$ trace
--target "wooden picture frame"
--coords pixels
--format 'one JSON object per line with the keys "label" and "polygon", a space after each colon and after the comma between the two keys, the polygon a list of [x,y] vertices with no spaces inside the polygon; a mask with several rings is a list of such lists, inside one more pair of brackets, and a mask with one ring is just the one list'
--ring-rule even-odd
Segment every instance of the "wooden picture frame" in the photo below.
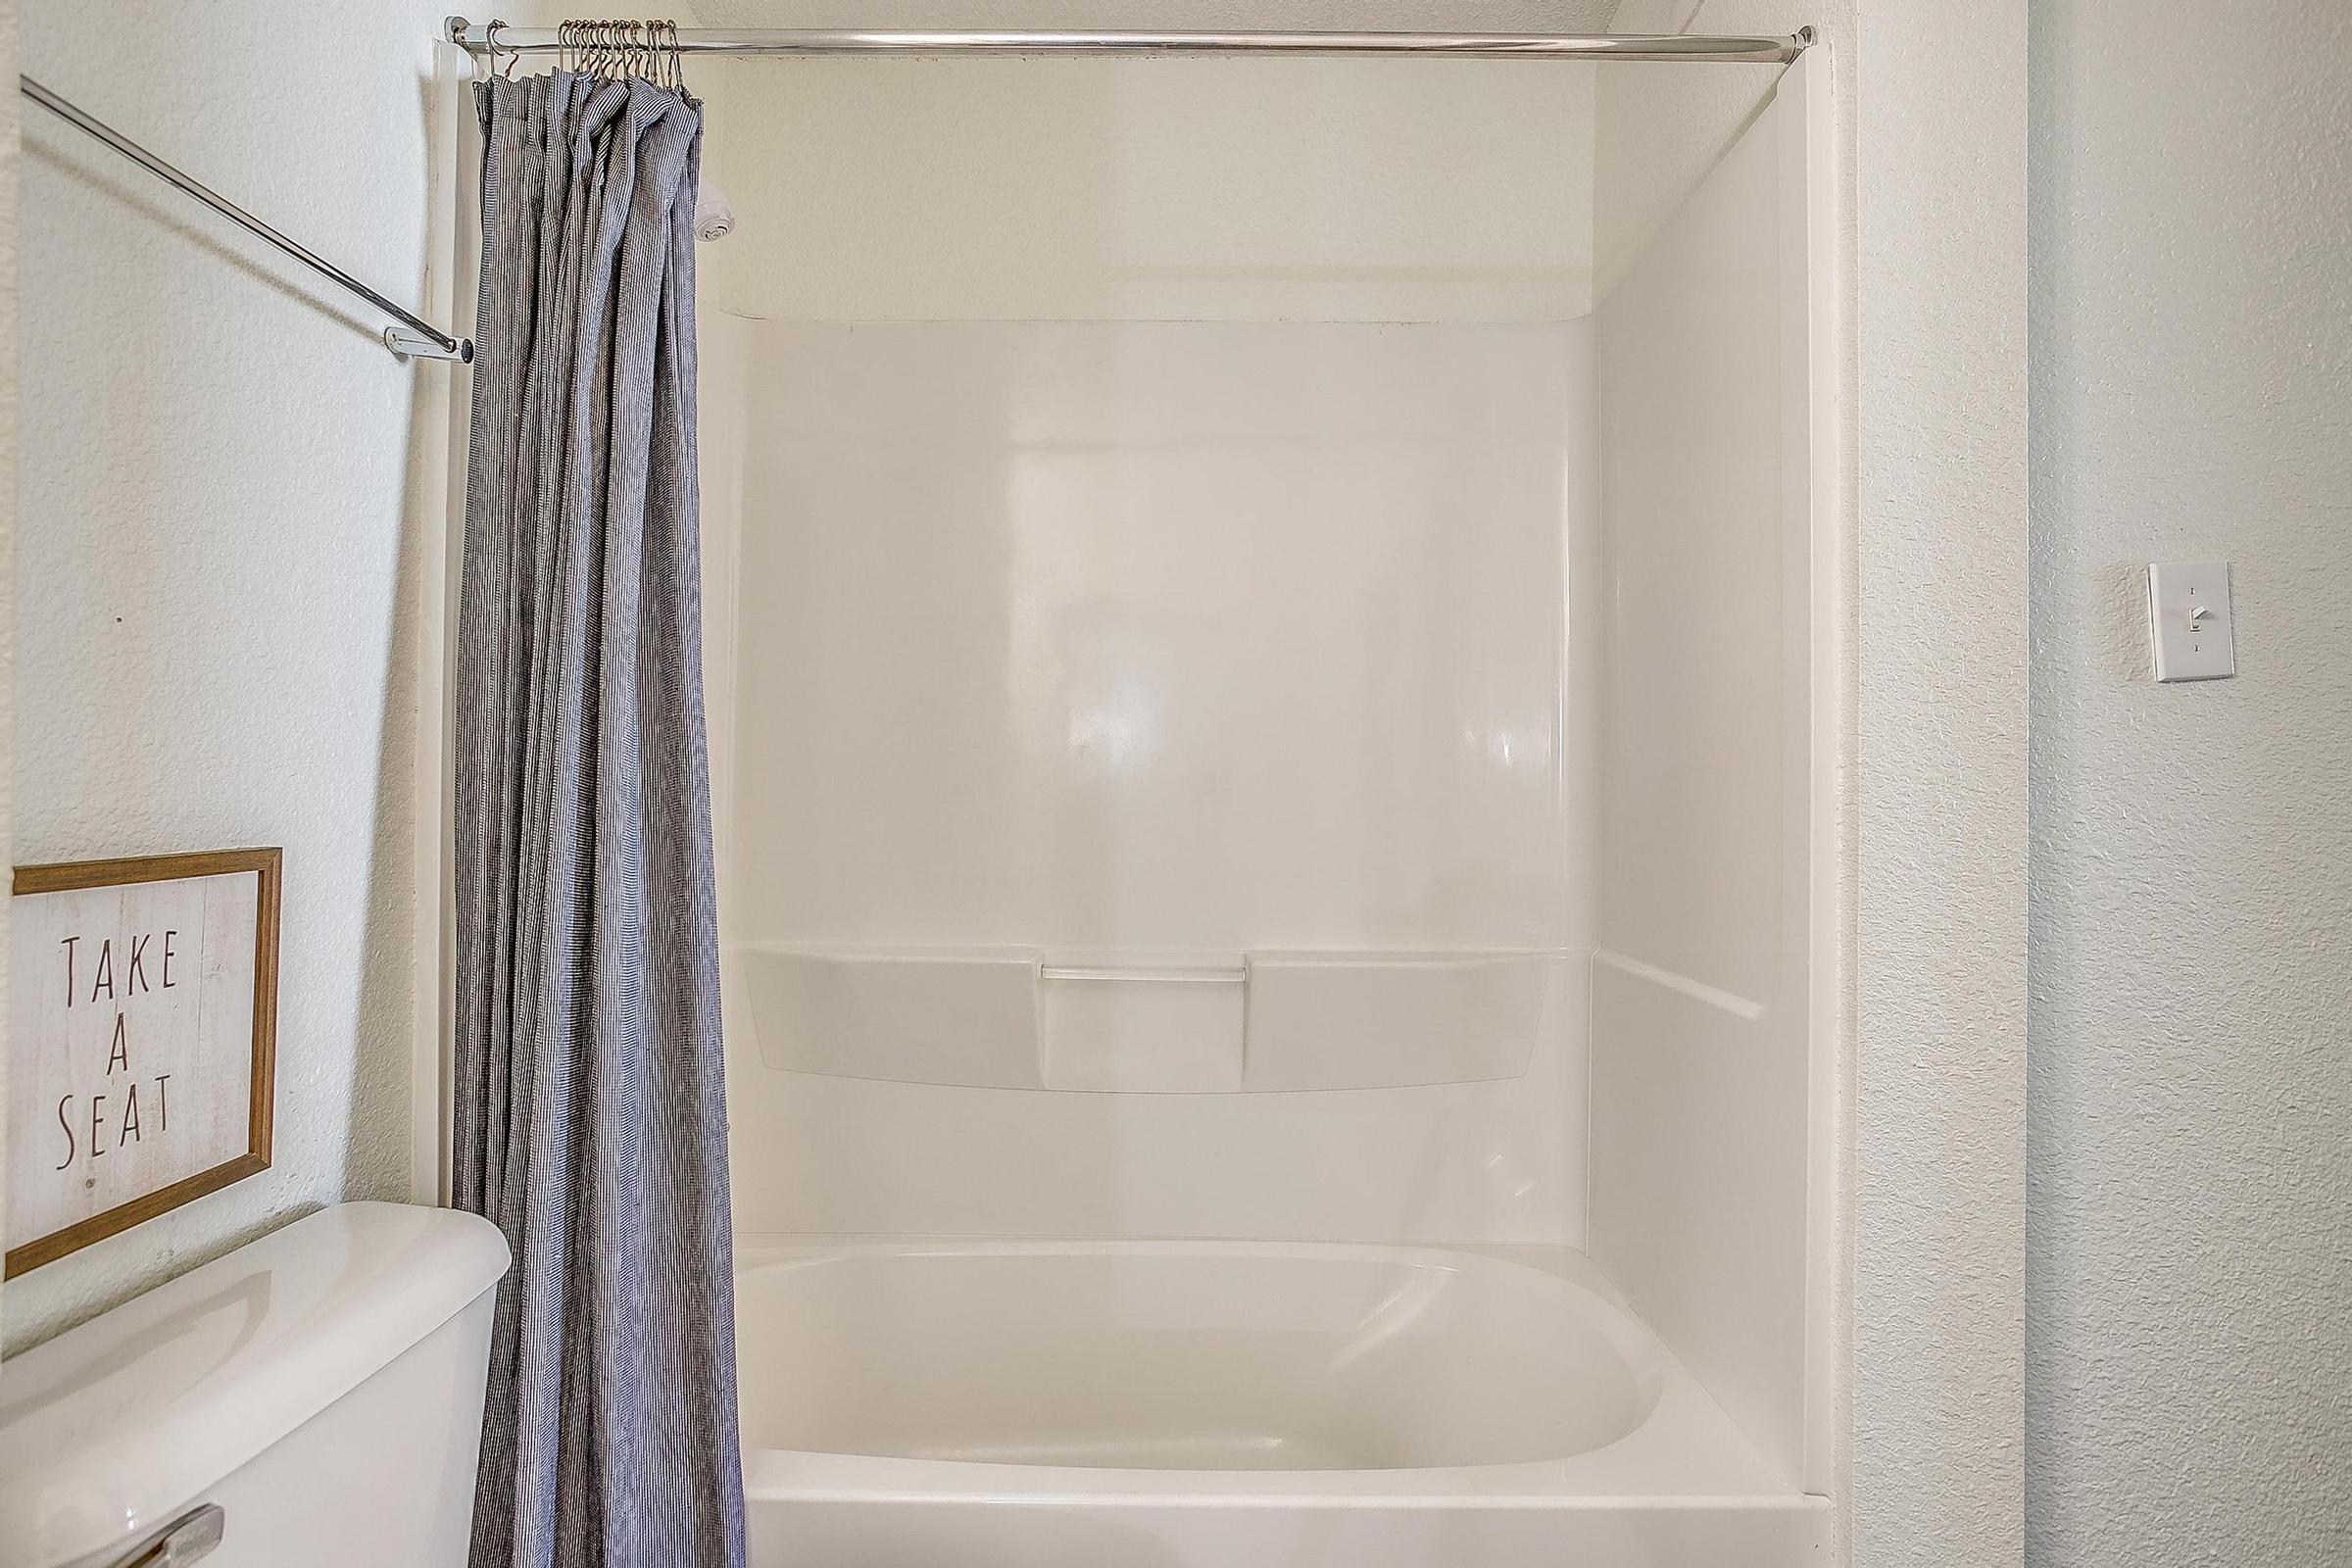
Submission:
{"label": "wooden picture frame", "polygon": [[[16,867],[12,890],[17,899],[161,884],[187,884],[159,898],[242,898],[227,882],[202,882],[254,875],[251,938],[251,1040],[242,1151],[197,1147],[193,1158],[224,1157],[41,1235],[19,1241],[16,1209],[23,1179],[12,1163],[4,1277],[13,1278],[268,1168],[271,1156],[282,850],[270,847]],[[65,938],[64,989],[38,967],[17,962],[11,977],[11,1082],[20,1094],[30,1088],[29,1054],[48,1050],[50,1080],[56,1079],[57,1028],[24,1026],[28,1017],[44,1024],[78,1002],[83,985],[107,987],[83,1005],[83,1012],[113,1010],[111,1051],[122,1048],[137,979],[144,979],[145,943],[125,944],[131,979],[117,980],[112,954],[116,930],[109,928],[101,957],[104,973],[92,979],[93,964],[74,957],[82,933]],[[209,913],[192,956],[197,971],[196,1025],[178,1024],[178,1033],[202,1048],[202,997],[224,987],[241,992],[235,972],[216,973]],[[79,1128],[61,1102],[50,1135],[66,1142],[70,1163],[42,1169],[50,1175],[96,1165],[101,1132],[114,1131],[90,1112],[91,1137],[81,1152],[82,1167],[70,1165]],[[103,901],[83,901],[72,910],[61,905],[45,922],[21,904],[14,909],[12,943],[21,944],[29,926],[38,940],[51,941],[46,930],[77,909],[103,910]],[[172,987],[172,939],[182,933],[168,931],[161,965],[164,986]],[[244,935],[233,927],[221,933],[223,946],[242,959]],[[233,1104],[220,1086],[199,1085],[197,1091]],[[127,896],[114,906],[119,912],[132,907]],[[100,1184],[93,1174],[81,1184],[92,1191]],[[136,1113],[136,1080],[128,1107]],[[110,1054],[106,1071],[111,1079],[116,1058]],[[54,950],[44,947],[42,957],[55,960]],[[18,1159],[14,1138],[8,1157]]]}

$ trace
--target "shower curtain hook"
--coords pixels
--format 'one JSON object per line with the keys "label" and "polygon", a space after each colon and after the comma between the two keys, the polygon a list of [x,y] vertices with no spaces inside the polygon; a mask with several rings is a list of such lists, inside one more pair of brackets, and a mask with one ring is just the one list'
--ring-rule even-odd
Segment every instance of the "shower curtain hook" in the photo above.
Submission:
{"label": "shower curtain hook", "polygon": [[[502,19],[493,19],[486,24],[485,39],[488,47],[492,74],[511,81],[519,60],[519,52],[512,49],[501,49],[500,34],[509,24]],[[506,57],[503,71],[498,61],[502,51]]]}

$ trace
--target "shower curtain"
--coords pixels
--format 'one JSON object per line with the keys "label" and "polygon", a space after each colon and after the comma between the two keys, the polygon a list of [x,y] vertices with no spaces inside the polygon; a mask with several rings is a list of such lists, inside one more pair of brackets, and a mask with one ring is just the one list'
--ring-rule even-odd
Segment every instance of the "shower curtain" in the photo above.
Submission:
{"label": "shower curtain", "polygon": [[653,83],[563,74],[477,86],[484,134],[482,260],[457,664],[455,1198],[502,1226],[515,1258],[497,1300],[473,1529],[473,1568],[707,1568],[743,1562],[710,823],[701,677],[692,226],[701,132],[700,106]]}

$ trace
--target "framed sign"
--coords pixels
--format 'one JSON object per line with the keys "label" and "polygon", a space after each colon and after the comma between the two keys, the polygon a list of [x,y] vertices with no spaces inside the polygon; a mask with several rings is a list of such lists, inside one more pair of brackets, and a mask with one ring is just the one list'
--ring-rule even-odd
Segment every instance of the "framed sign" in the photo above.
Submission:
{"label": "framed sign", "polygon": [[6,1276],[14,1277],[268,1167],[270,1157],[281,851],[265,848],[16,868],[11,915]]}

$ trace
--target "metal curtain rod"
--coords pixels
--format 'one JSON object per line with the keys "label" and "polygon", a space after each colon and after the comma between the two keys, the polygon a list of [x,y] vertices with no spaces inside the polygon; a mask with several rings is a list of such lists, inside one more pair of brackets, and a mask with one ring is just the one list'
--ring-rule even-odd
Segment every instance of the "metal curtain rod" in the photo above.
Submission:
{"label": "metal curtain rod", "polygon": [[126,137],[29,77],[19,76],[22,94],[137,164],[395,318],[397,323],[383,328],[382,339],[389,350],[401,358],[431,358],[469,362],[474,354],[471,340],[450,336]]}
{"label": "metal curtain rod", "polygon": [[[1810,27],[1791,35],[1752,36],[1359,31],[1110,31],[749,29],[680,29],[666,46],[691,55],[1105,55],[1234,54],[1282,55],[1446,55],[1471,58],[1545,58],[1586,60],[1788,63],[1814,41]],[[534,54],[557,52],[563,45],[555,29],[511,27],[498,20],[479,24],[451,16],[446,36],[474,54]]]}

